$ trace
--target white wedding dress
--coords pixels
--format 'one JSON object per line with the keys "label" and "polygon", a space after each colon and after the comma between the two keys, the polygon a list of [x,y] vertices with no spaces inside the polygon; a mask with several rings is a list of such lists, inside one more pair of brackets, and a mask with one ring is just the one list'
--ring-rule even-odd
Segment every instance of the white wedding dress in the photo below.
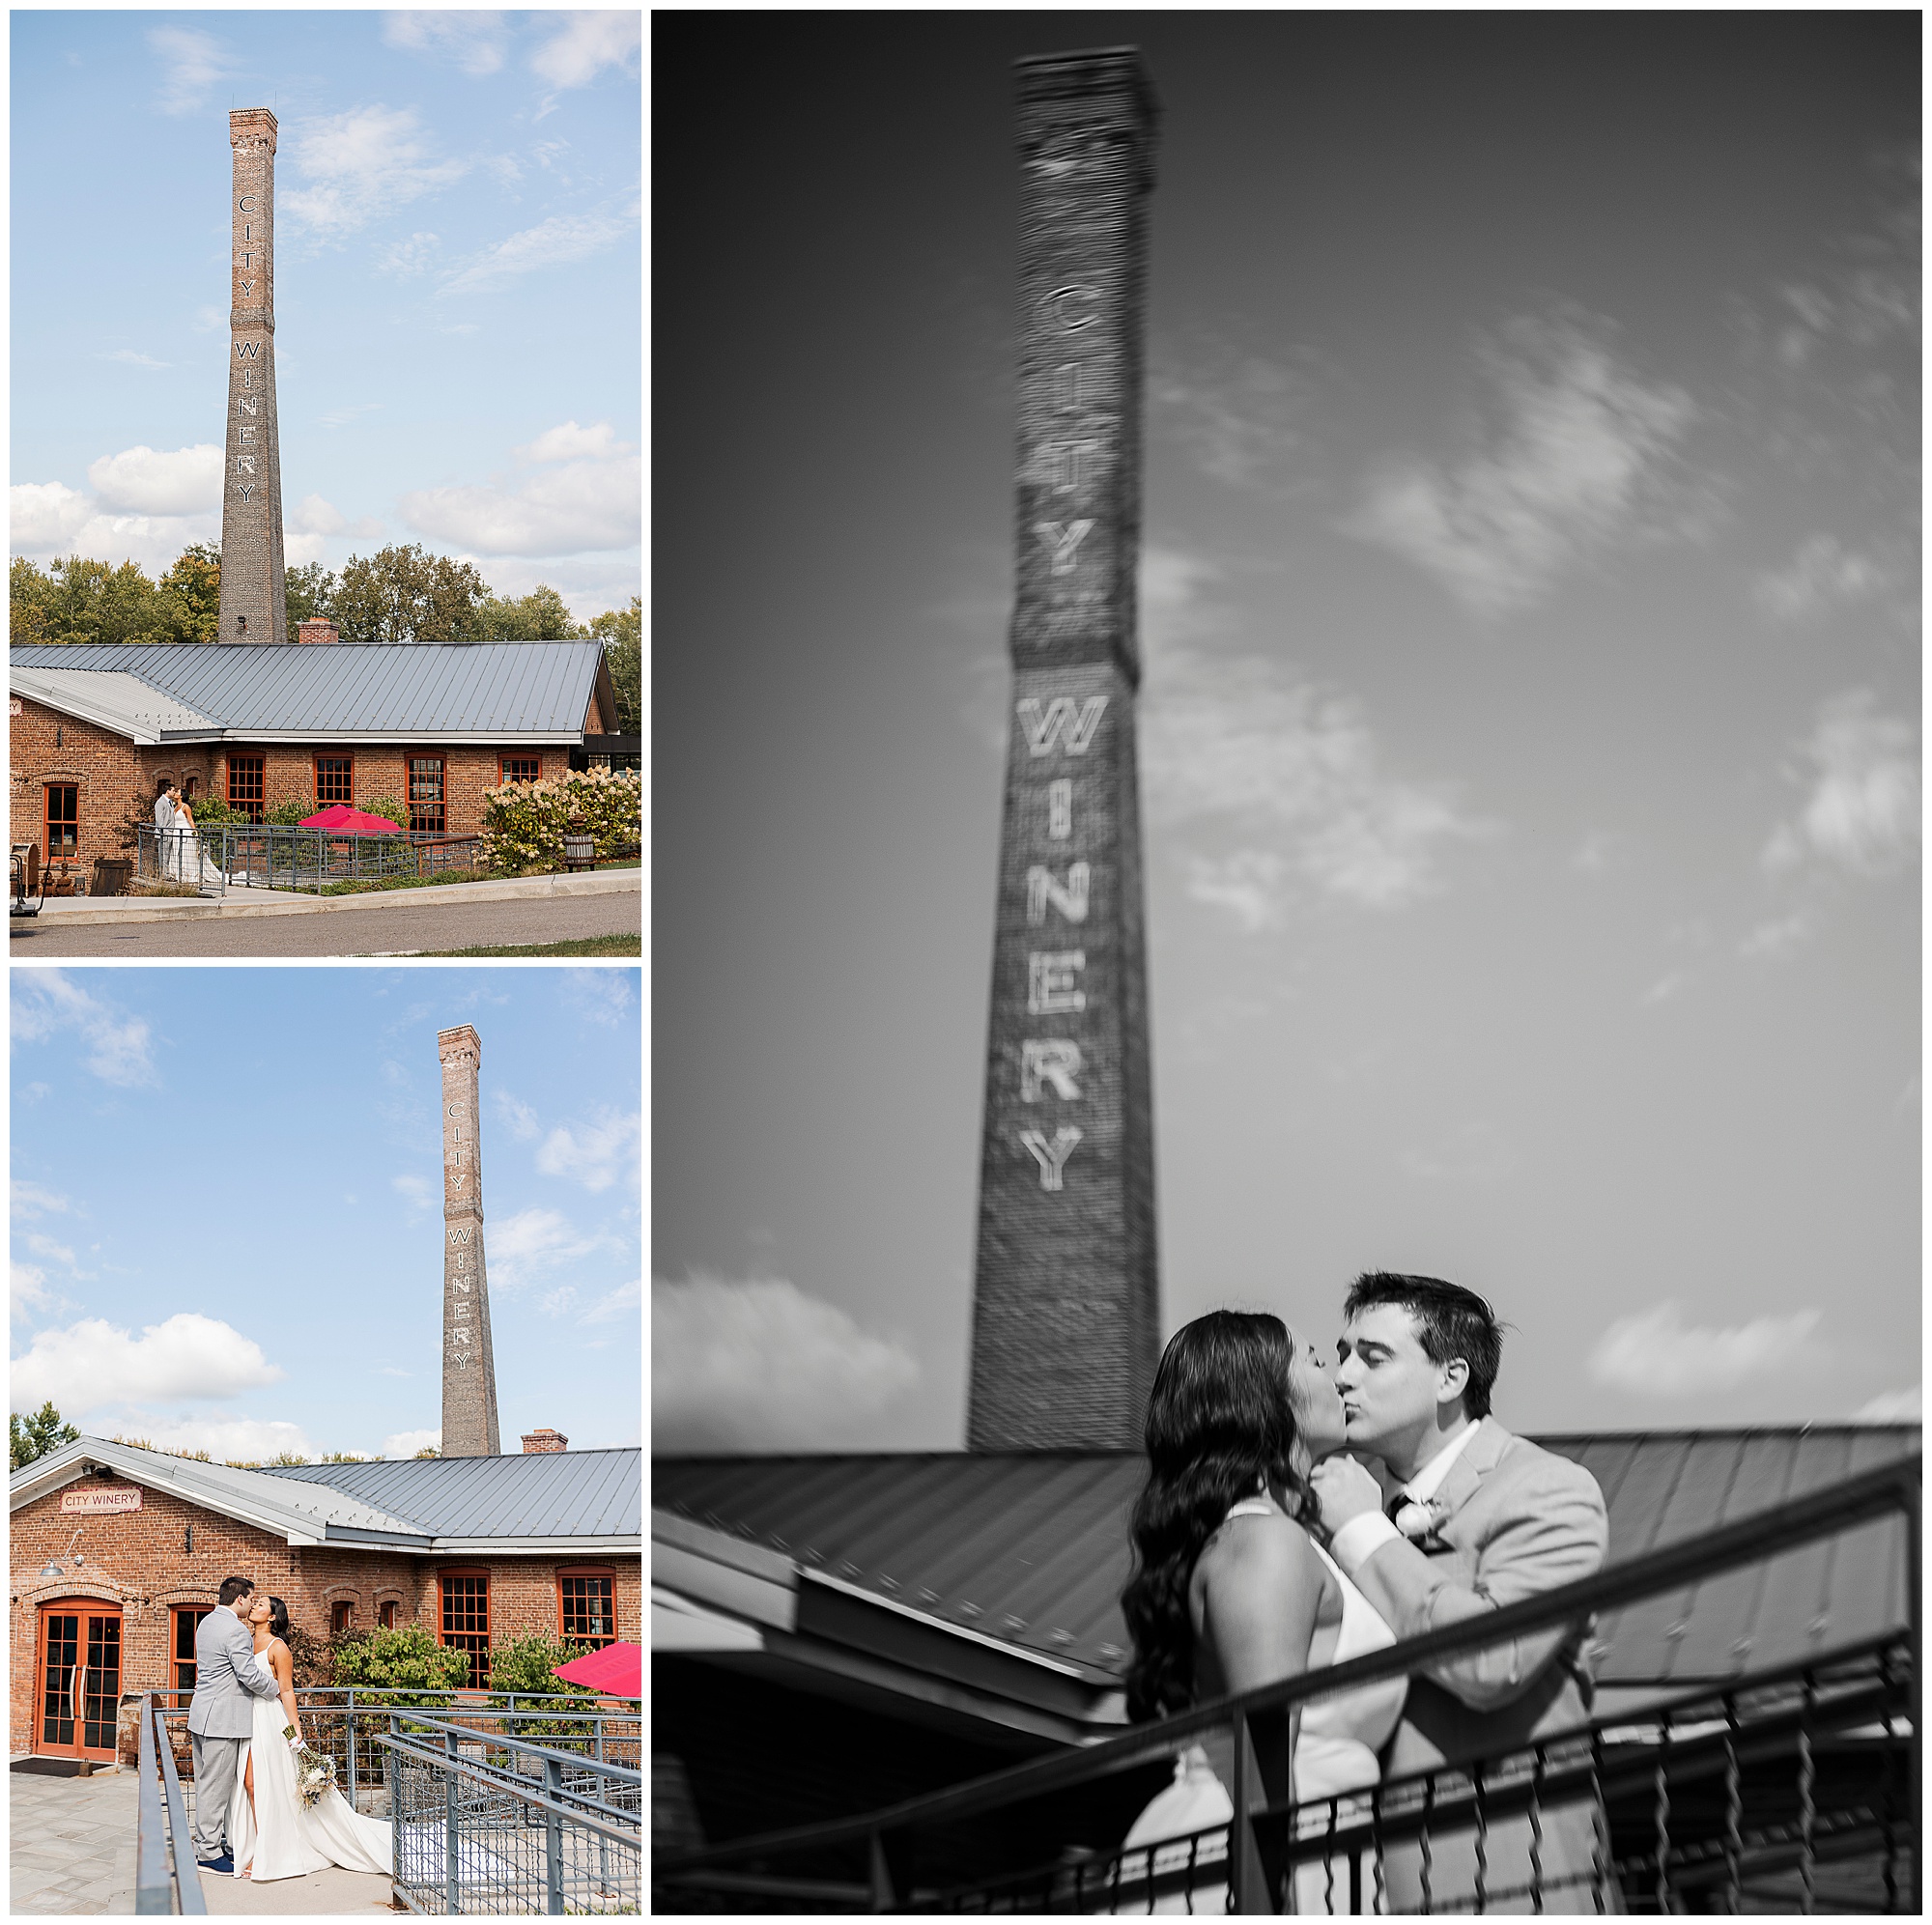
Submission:
{"label": "white wedding dress", "polygon": [[[1407,1680],[1402,1677],[1313,1701],[1303,1707],[1293,1756],[1293,1793],[1301,1813],[1301,1836],[1326,1831],[1330,1799],[1341,1798],[1336,1823],[1344,1827],[1367,1812],[1366,1793],[1379,1781],[1378,1752],[1394,1732],[1406,1699]],[[1145,1849],[1231,1822],[1233,1802],[1207,1744],[1195,1744],[1177,1758],[1174,1781],[1143,1810],[1123,1840],[1120,1912],[1145,1912],[1151,1908],[1132,1899],[1133,1879],[1149,1874]],[[1313,1545],[1340,1586],[1343,1613],[1330,1666],[1389,1648],[1398,1641],[1391,1628],[1320,1544]],[[1294,1911],[1326,1913],[1332,1869],[1334,1911],[1348,1911],[1350,1867],[1339,1857],[1331,1867],[1320,1857],[1296,1866]],[[1226,1884],[1214,1884],[1180,1893],[1160,1898],[1151,1909],[1157,1912],[1225,1912]],[[1183,1844],[1151,1854],[1154,1874],[1186,1864],[1190,1848]],[[1232,1506],[1229,1516],[1268,1515],[1276,1507],[1259,1496]],[[1202,1840],[1197,1863],[1226,1862],[1225,1841]],[[1373,1869],[1364,1866],[1364,1904],[1374,1907]],[[1222,1771],[1232,1774],[1232,1758],[1218,1761]],[[1226,1748],[1222,1738],[1210,1749]]]}
{"label": "white wedding dress", "polygon": [[166,850],[162,872],[168,879],[200,884],[204,879],[204,854],[200,837],[193,828],[191,815],[178,807],[172,828],[165,835]]}
{"label": "white wedding dress", "polygon": [[[237,1878],[252,1863],[250,1875],[256,1883],[297,1877],[332,1866],[387,1876],[392,1871],[391,1824],[355,1813],[337,1790],[329,1789],[313,1807],[303,1807],[297,1789],[295,1758],[283,1734],[289,1720],[279,1698],[253,1699],[253,1731],[238,1770],[226,1826]],[[245,1786],[247,1761],[253,1758],[254,1797],[252,1811]],[[256,1653],[252,1661],[267,1675],[272,1675],[267,1654]]]}

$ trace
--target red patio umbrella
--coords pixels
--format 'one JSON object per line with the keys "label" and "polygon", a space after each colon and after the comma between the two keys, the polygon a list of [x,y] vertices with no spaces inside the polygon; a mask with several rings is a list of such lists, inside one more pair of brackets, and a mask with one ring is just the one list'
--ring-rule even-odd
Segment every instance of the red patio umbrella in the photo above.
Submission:
{"label": "red patio umbrella", "polygon": [[399,824],[339,803],[304,819],[299,826],[317,828],[341,834],[400,834]]}
{"label": "red patio umbrella", "polygon": [[586,1686],[611,1696],[640,1698],[642,1646],[634,1642],[618,1641],[554,1668],[554,1675],[559,1679]]}

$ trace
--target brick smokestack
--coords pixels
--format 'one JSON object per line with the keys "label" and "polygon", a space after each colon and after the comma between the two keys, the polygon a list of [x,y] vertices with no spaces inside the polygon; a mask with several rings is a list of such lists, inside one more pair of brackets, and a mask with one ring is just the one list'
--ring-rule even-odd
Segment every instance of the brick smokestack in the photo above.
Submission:
{"label": "brick smokestack", "polygon": [[1141,57],[1130,47],[1033,58],[1016,63],[1022,191],[1016,473],[1017,595],[1009,640],[1013,665],[983,1119],[967,1437],[970,1450],[1137,1449],[1160,1343],[1135,721],[1145,262],[1158,105]]}
{"label": "brick smokestack", "polygon": [[445,1458],[500,1454],[484,1243],[480,1175],[479,1108],[480,1037],[470,1025],[437,1033],[442,1078],[442,1135],[445,1175],[445,1251],[441,1452]]}
{"label": "brick smokestack", "polygon": [[218,638],[222,643],[287,643],[284,552],[274,357],[273,254],[274,162],[278,124],[270,109],[232,111],[229,117],[233,165],[231,198],[231,343],[224,474]]}
{"label": "brick smokestack", "polygon": [[339,642],[339,629],[333,620],[324,617],[308,617],[298,623],[297,642],[306,644],[329,644]]}
{"label": "brick smokestack", "polygon": [[552,1428],[544,1427],[522,1437],[523,1454],[561,1454],[567,1451],[568,1438]]}

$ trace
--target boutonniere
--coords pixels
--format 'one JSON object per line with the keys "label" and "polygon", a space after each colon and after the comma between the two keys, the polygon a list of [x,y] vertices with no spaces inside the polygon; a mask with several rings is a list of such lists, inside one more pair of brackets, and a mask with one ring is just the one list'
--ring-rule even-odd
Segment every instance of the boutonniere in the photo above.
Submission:
{"label": "boutonniere", "polygon": [[1421,1545],[1437,1537],[1440,1525],[1447,1515],[1447,1507],[1438,1498],[1406,1500],[1398,1510],[1393,1520],[1397,1528],[1406,1540]]}

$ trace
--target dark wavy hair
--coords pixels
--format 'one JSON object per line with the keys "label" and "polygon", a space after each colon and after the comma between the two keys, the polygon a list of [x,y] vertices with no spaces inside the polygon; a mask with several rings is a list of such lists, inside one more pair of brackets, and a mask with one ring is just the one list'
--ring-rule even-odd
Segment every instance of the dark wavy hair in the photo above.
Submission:
{"label": "dark wavy hair", "polygon": [[1293,1345],[1283,1322],[1272,1315],[1223,1310],[1210,1313],[1179,1328],[1165,1348],[1152,1387],[1145,1433],[1150,1471],[1130,1519],[1135,1565],[1121,1600],[1134,1651],[1125,1678],[1129,1718],[1138,1723],[1187,1708],[1194,1700],[1194,1637],[1188,1607],[1188,1584],[1198,1555],[1236,1501],[1256,1494],[1264,1480],[1285,1499],[1289,1515],[1299,1517],[1305,1506],[1308,1488],[1293,1459],[1299,1430],[1289,1391]]}
{"label": "dark wavy hair", "polygon": [[1422,1351],[1438,1367],[1461,1357],[1469,1371],[1463,1402],[1468,1418],[1478,1420],[1491,1412],[1491,1392],[1500,1369],[1503,1326],[1486,1299],[1463,1287],[1432,1277],[1385,1272],[1364,1272],[1350,1288],[1345,1300],[1344,1318],[1352,1319],[1369,1307],[1394,1304],[1409,1313]]}
{"label": "dark wavy hair", "polygon": [[280,1638],[286,1643],[290,1628],[290,1618],[284,1601],[278,1597],[270,1596],[268,1600],[270,1607],[270,1635]]}

